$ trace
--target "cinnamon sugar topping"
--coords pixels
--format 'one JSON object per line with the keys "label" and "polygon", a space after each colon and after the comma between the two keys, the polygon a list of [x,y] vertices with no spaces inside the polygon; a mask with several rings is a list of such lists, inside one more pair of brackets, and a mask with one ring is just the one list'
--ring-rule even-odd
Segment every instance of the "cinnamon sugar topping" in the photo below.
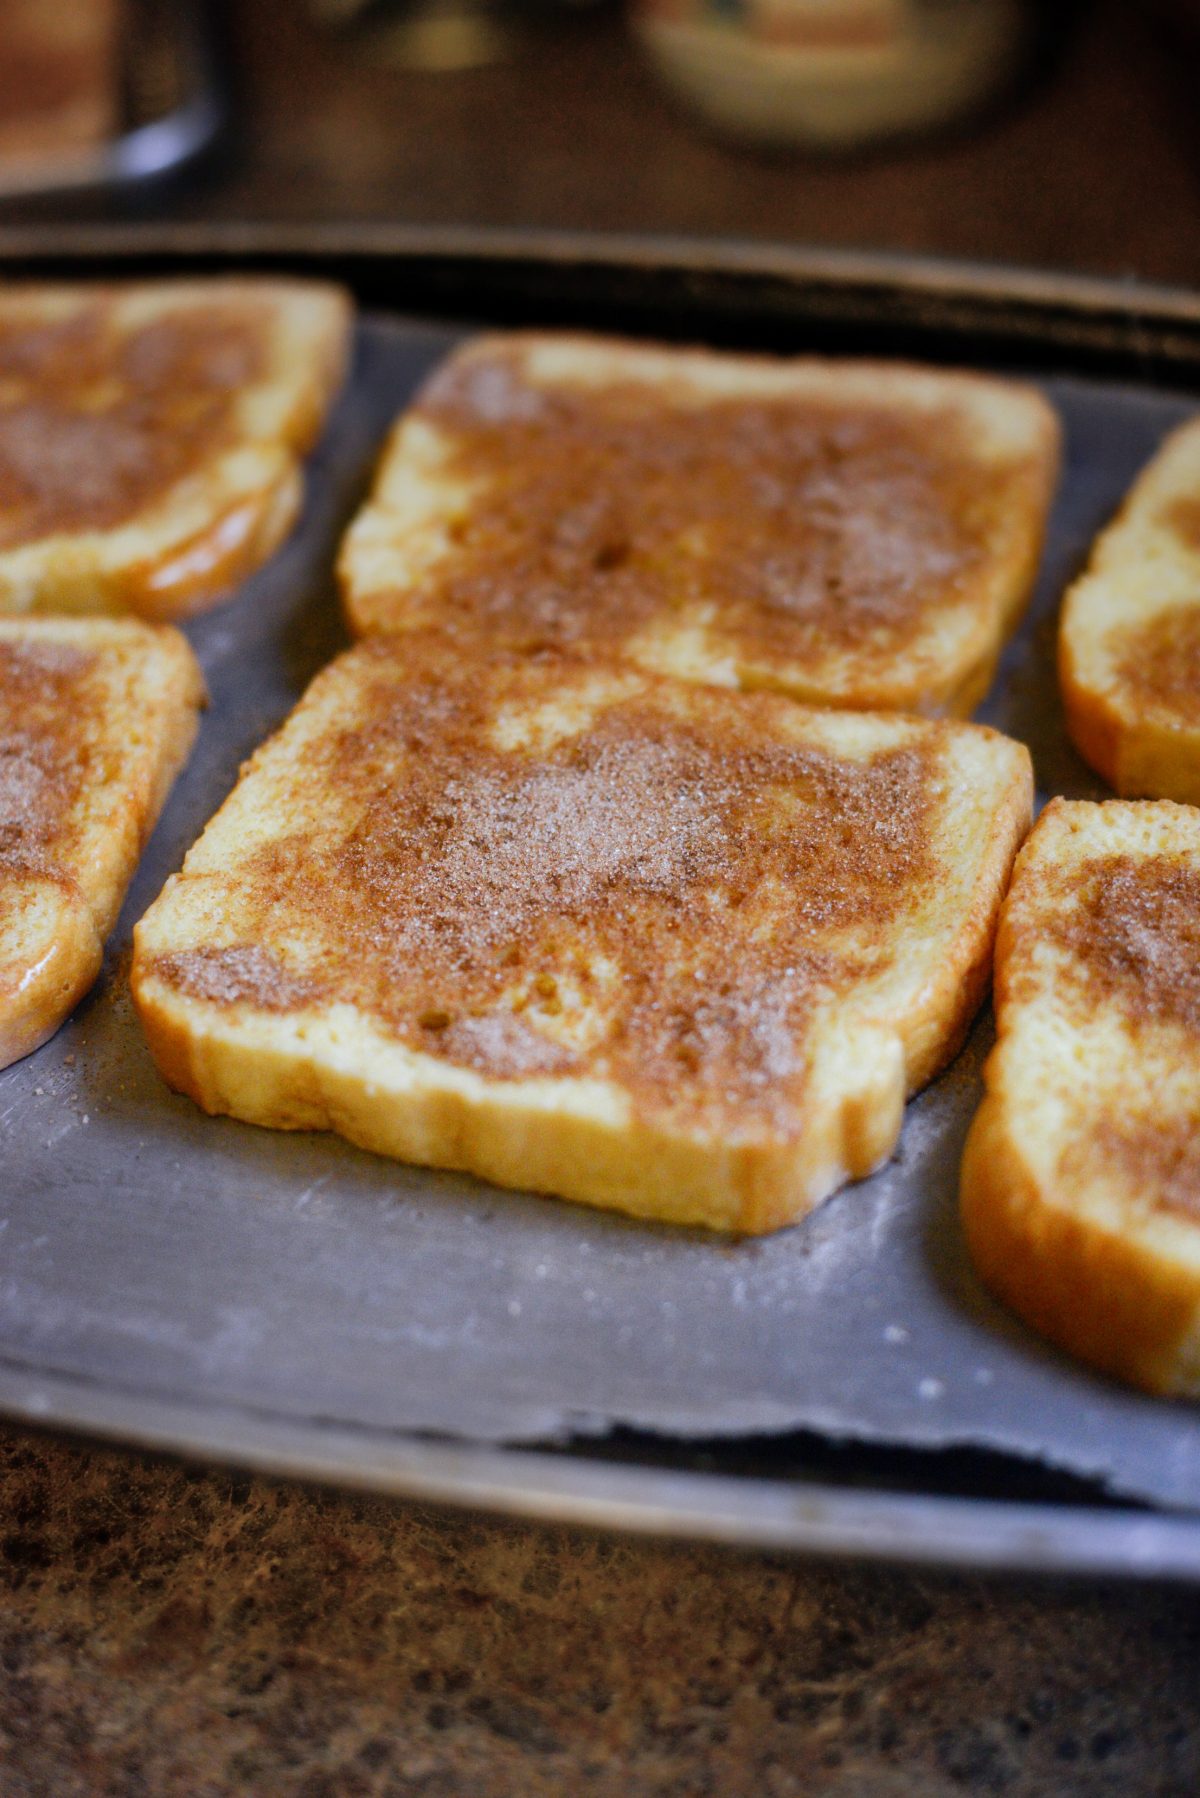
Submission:
{"label": "cinnamon sugar topping", "polygon": [[[1136,1042],[1147,1032],[1165,1027],[1200,1037],[1200,867],[1180,856],[1116,854],[1088,859],[1049,887],[1043,928],[1050,943],[1070,958],[1056,973],[1056,997],[1060,1003],[1078,1004],[1089,1018],[1098,999],[1116,1010]],[[1200,1117],[1182,1115],[1169,1078],[1155,1080],[1157,1042],[1148,1037],[1137,1053],[1140,1076],[1133,1083],[1123,1075],[1097,1122],[1064,1146],[1061,1168],[1064,1179],[1074,1179],[1081,1170],[1102,1177],[1117,1169],[1152,1204],[1200,1217]],[[1168,1049],[1172,1065],[1191,1050]]]}
{"label": "cinnamon sugar topping", "polygon": [[1079,894],[1077,905],[1060,912],[1052,928],[1053,939],[1070,953],[1083,986],[1117,1002],[1132,1025],[1170,1023],[1200,1034],[1200,869],[1178,858],[1115,855],[1086,862],[1072,882]]}
{"label": "cinnamon sugar topping", "polygon": [[131,330],[121,327],[111,301],[99,296],[82,309],[57,322],[25,322],[12,314],[0,315],[0,548],[12,548],[60,531],[110,528],[128,519],[165,492],[227,438],[239,390],[256,376],[261,362],[264,318],[251,304],[216,303],[179,310]]}
{"label": "cinnamon sugar topping", "polygon": [[331,824],[293,829],[237,870],[235,913],[243,940],[287,945],[288,971],[261,966],[249,952],[205,951],[158,961],[158,976],[206,997],[287,1007],[290,983],[362,1009],[408,1046],[498,1078],[587,1073],[619,1081],[639,1104],[691,1115],[728,1110],[785,1128],[805,1078],[808,1023],[826,995],[887,963],[889,922],[934,875],[928,816],[937,732],[857,762],[787,739],[784,701],[673,688],[641,676],[612,675],[583,725],[541,749],[497,747],[496,717],[545,706],[548,693],[570,706],[597,680],[595,665],[499,657],[484,671],[408,641],[403,651],[375,641],[353,652],[375,666],[354,718],[305,745],[304,782],[337,799]]}
{"label": "cinnamon sugar topping", "polygon": [[1013,470],[994,467],[983,480],[964,420],[951,408],[918,419],[885,405],[846,407],[799,397],[694,401],[685,388],[620,380],[596,389],[533,385],[522,369],[519,350],[497,350],[450,365],[434,379],[415,410],[455,442],[447,476],[473,485],[470,512],[451,527],[456,551],[429,579],[439,618],[519,644],[625,640],[652,618],[719,601],[723,626],[748,653],[801,659],[836,645],[890,654],[910,638],[926,613],[952,599],[969,583],[1012,499]]}
{"label": "cinnamon sugar topping", "polygon": [[1155,614],[1147,623],[1123,628],[1115,647],[1117,672],[1125,688],[1142,708],[1168,712],[1174,721],[1200,726],[1200,591],[1194,604],[1172,607]]}
{"label": "cinnamon sugar topping", "polygon": [[1143,1121],[1110,1118],[1102,1120],[1090,1144],[1079,1146],[1076,1152],[1107,1166],[1118,1165],[1143,1193],[1151,1195],[1156,1206],[1200,1220],[1200,1118],[1159,1118]]}
{"label": "cinnamon sugar topping", "polygon": [[309,1002],[318,994],[315,985],[288,973],[276,957],[257,945],[216,948],[204,948],[161,957],[157,968],[163,979],[195,998],[229,1004],[248,1000],[268,1011],[287,1011]]}
{"label": "cinnamon sugar topping", "polygon": [[95,655],[67,645],[48,642],[19,644],[0,640],[0,880],[47,870],[49,853],[60,843],[66,817],[86,781],[92,755],[88,723],[96,703],[87,681],[96,661]]}
{"label": "cinnamon sugar topping", "polygon": [[1168,506],[1163,515],[1163,522],[1188,550],[1200,553],[1200,495],[1190,495],[1176,499]]}

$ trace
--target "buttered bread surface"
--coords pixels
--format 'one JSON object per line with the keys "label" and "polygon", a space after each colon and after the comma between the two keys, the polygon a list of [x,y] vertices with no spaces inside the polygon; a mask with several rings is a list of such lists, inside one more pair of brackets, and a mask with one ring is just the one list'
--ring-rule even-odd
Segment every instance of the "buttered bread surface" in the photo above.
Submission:
{"label": "buttered bread surface", "polygon": [[0,612],[135,612],[154,618],[177,617],[215,603],[269,556],[291,527],[302,495],[300,459],[315,438],[342,378],[352,309],[342,290],[320,283],[244,278],[100,286],[0,285]]}
{"label": "buttered bread surface", "polygon": [[962,1175],[962,1204],[970,1249],[986,1282],[1033,1326],[1085,1361],[1152,1390],[1200,1395],[1200,811],[1170,802],[1051,802],[1020,857],[1002,916],[996,958],[997,1045],[986,1067],[986,1096],[969,1135]]}
{"label": "buttered bread surface", "polygon": [[33,1050],[55,1030],[98,974],[104,945],[146,838],[193,740],[204,686],[185,640],[175,630],[128,621],[0,619],[0,1068]]}
{"label": "buttered bread surface", "polygon": [[133,995],[165,1078],[209,1109],[280,1127],[330,1127],[382,1153],[669,1220],[760,1231],[797,1218],[846,1178],[866,1174],[894,1149],[905,1097],[952,1054],[987,982],[994,916],[1031,806],[1027,751],[982,727],[806,710],[774,696],[724,693],[591,658],[503,654],[474,665],[441,636],[368,640],[320,674],[278,736],[265,746],[135,933]]}
{"label": "buttered bread surface", "polygon": [[370,499],[344,541],[339,569],[349,621],[357,634],[436,625],[467,641],[527,648],[548,645],[627,657],[648,668],[703,682],[773,688],[812,704],[966,715],[982,697],[1032,586],[1058,467],[1059,424],[1044,398],[1020,384],[893,363],[770,359],[548,334],[513,334],[470,341],[438,371],[395,427]]}

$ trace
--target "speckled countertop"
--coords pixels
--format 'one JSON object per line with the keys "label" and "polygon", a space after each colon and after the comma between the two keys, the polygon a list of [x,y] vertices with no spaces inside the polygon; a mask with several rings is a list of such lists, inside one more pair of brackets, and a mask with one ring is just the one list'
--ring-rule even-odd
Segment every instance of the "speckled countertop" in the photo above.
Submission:
{"label": "speckled countertop", "polygon": [[1192,1795],[1200,1790],[1200,1598],[1188,1591],[979,1581],[609,1539],[204,1473],[14,1432],[0,1434],[0,1777],[2,1798],[257,1794],[304,1798],[536,1798],[581,1793],[853,1798],[940,1798],[944,1793]]}

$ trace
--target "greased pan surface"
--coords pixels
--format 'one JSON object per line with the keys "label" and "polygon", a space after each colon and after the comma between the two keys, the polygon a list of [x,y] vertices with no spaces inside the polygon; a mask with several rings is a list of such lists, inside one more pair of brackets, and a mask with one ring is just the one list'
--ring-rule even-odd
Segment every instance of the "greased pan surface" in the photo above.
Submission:
{"label": "greased pan surface", "polygon": [[[276,1134],[204,1116],[158,1081],[133,1019],[124,981],[130,929],[234,781],[237,767],[344,639],[331,584],[332,554],[392,415],[459,330],[374,315],[361,325],[354,378],[312,468],[309,503],[298,537],[235,601],[189,629],[214,695],[196,751],[144,859],[96,991],[50,1045],[0,1076],[0,1403],[14,1413],[302,1474],[556,1515],[816,1548],[1001,1565],[1090,1567],[1193,1574],[1200,1565],[1200,1519],[947,1498],[935,1454],[924,1495],[806,1486],[730,1473],[719,1441],[800,1431],[865,1445],[987,1449],[1085,1477],[1100,1495],[1200,1511],[1200,1423],[1192,1409],[1126,1393],[1059,1358],[986,1299],[967,1266],[954,1211],[957,1162],[990,1032],[985,1018],[951,1071],[910,1107],[898,1159],[878,1177],[841,1193],[802,1226],[749,1244],[658,1228],[374,1159],[332,1137]],[[1057,598],[1093,533],[1164,432],[1196,405],[1186,394],[1064,374],[1045,383],[1068,425],[1068,460],[1036,602],[982,717],[1031,743],[1043,792],[1099,793],[1065,740],[1052,671]],[[662,1438],[656,1454],[599,1448],[598,1437],[618,1426]],[[711,1472],[697,1472],[694,1439],[707,1439]],[[541,1445],[537,1455],[497,1450],[498,1443]]]}

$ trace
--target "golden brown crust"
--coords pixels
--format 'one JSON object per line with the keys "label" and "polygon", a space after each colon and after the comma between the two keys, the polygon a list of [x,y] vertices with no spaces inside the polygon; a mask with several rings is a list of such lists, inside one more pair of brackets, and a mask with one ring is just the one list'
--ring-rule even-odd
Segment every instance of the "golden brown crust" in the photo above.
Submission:
{"label": "golden brown crust", "polygon": [[208,1111],[279,1129],[331,1129],[364,1149],[400,1160],[466,1172],[508,1188],[563,1196],[633,1216],[745,1234],[760,1234],[796,1221],[833,1185],[869,1174],[892,1151],[901,1121],[903,1089],[884,1042],[874,1067],[864,1067],[861,1082],[800,1141],[724,1140],[680,1134],[655,1122],[582,1102],[573,1107],[527,1083],[505,1087],[472,1078],[447,1079],[445,1068],[416,1057],[404,1081],[389,1083],[378,1038],[367,1036],[362,1047],[380,1078],[364,1079],[362,1069],[327,1051],[334,1045],[309,1029],[304,1042],[242,1033],[236,1020],[198,1031],[196,1016],[135,960],[133,989],[140,1021],[158,1069],[169,1085]]}
{"label": "golden brown crust", "polygon": [[[941,771],[944,734],[935,727],[850,759],[786,734],[791,712],[771,697],[691,694],[682,717],[674,713],[672,688],[650,678],[608,676],[610,689],[560,742],[538,749],[495,742],[496,720],[589,693],[595,666],[557,659],[537,664],[498,654],[485,671],[464,664],[440,642],[410,639],[400,654],[384,641],[358,651],[355,695],[328,735],[306,747],[306,778],[325,785],[355,824],[347,835],[295,830],[262,847],[237,871],[239,942],[172,953],[153,966],[160,980],[201,1001],[293,1012],[336,994],[412,1049],[492,1078],[602,1071],[644,1108],[745,1123],[791,1117],[809,1075],[799,1043],[816,1008],[872,975],[891,952],[896,924],[943,875],[931,836],[932,789]],[[312,971],[297,976],[261,945],[316,934]],[[576,1014],[604,1012],[603,1047],[578,1034]]]}
{"label": "golden brown crust", "polygon": [[139,625],[59,620],[0,621],[0,1066],[30,1052],[55,1030],[97,975],[104,945],[144,843],[193,740],[204,687],[192,654],[178,632]]}
{"label": "golden brown crust", "polygon": [[1174,499],[1164,510],[1161,521],[1165,528],[1172,533],[1181,547],[1187,552],[1200,553],[1200,493],[1188,493]]}
{"label": "golden brown crust", "polygon": [[481,626],[491,640],[621,644],[674,598],[689,574],[673,546],[689,532],[703,537],[703,559],[690,574],[703,601],[716,597],[743,659],[796,658],[810,633],[849,649],[882,635],[890,652],[903,654],[922,610],[977,571],[983,549],[965,422],[951,409],[917,420],[885,407],[842,410],[825,400],[725,398],[705,403],[699,444],[694,407],[674,403],[671,390],[616,379],[598,391],[545,390],[527,381],[514,349],[497,347],[487,360],[448,365],[428,385],[410,415],[443,431],[453,446],[445,475],[479,491],[457,529],[455,565],[436,584],[439,614],[454,633]]}
{"label": "golden brown crust", "polygon": [[135,934],[134,997],[163,1074],[207,1108],[282,1127],[332,1127],[373,1149],[650,1215],[757,1231],[797,1217],[841,1180],[865,1173],[891,1150],[906,1094],[951,1054],[984,982],[993,915],[1031,805],[1028,757],[991,733],[912,721],[810,715],[771,695],[718,694],[598,661],[496,655],[486,670],[467,664],[440,638],[366,643],[321,675],[279,739],[256,756],[239,788]]}
{"label": "golden brown crust", "polygon": [[[1099,1003],[1120,1011],[1121,1019],[1135,1031],[1157,1024],[1173,1024],[1193,1036],[1200,1051],[1200,869],[1185,860],[1118,849],[1076,861],[1065,878],[1046,880],[1047,897],[1057,903],[1042,932],[1045,943],[1062,957],[1059,1000],[1065,1011],[1075,1010],[1085,1019]],[[1018,975],[1012,970],[1009,983],[1015,989]]]}
{"label": "golden brown crust", "polygon": [[1083,757],[1121,796],[1165,798],[1187,803],[1200,803],[1200,540],[1194,526],[1200,503],[1200,418],[1175,430],[1137,479],[1110,525],[1096,539],[1087,569],[1065,596],[1059,638],[1059,677],[1069,733]]}
{"label": "golden brown crust", "polygon": [[231,440],[238,390],[262,378],[270,311],[247,302],[181,310],[135,327],[123,327],[112,295],[98,295],[64,319],[34,324],[0,310],[0,552],[59,533],[110,529],[134,517]]}
{"label": "golden brown crust", "polygon": [[1002,1088],[986,1096],[968,1134],[961,1174],[961,1213],[971,1256],[983,1283],[1042,1335],[1091,1366],[1154,1393],[1167,1394],[1196,1389],[1180,1382],[1180,1363],[1197,1327],[1200,1299],[1194,1274],[1120,1229],[1108,1229],[1055,1203],[1022,1157]]}
{"label": "golden brown crust", "polygon": [[96,652],[86,644],[11,634],[0,637],[0,881],[7,883],[26,874],[43,872],[72,827],[80,785],[97,759],[104,692]]}
{"label": "golden brown crust", "polygon": [[1168,712],[1175,723],[1194,729],[1200,725],[1200,606],[1181,605],[1158,611],[1145,621],[1130,625],[1115,633],[1114,649],[1118,679],[1135,704],[1152,713]]}
{"label": "golden brown crust", "polygon": [[1087,804],[1052,800],[1017,860],[997,935],[995,985],[998,1040],[985,1069],[985,1097],[968,1135],[961,1172],[960,1203],[968,1245],[983,1282],[1043,1336],[1100,1369],[1155,1392],[1200,1392],[1200,1194],[1194,1145],[1200,1120],[1200,1081],[1195,1076],[1200,1030],[1195,951],[1200,911],[1200,821],[1190,809],[1167,802]]}
{"label": "golden brown crust", "polygon": [[348,345],[350,303],[338,290],[301,282],[216,280],[89,288],[0,287],[0,611],[137,612],[156,620],[184,616],[216,602],[271,555],[293,523],[303,491],[298,461],[314,439],[342,377]]}
{"label": "golden brown crust", "polygon": [[91,986],[100,970],[104,946],[86,904],[78,893],[65,883],[54,896],[54,934],[39,941],[33,958],[15,957],[5,943],[10,910],[15,897],[0,893],[0,1070],[34,1051],[54,1033]]}
{"label": "golden brown crust", "polygon": [[230,593],[267,562],[289,535],[299,512],[303,494],[303,478],[298,467],[288,465],[280,469],[276,483],[228,509],[190,539],[175,546],[166,558],[149,558],[122,572],[116,590],[127,609],[150,621],[163,622],[188,618],[208,609],[219,597]]}
{"label": "golden brown crust", "polygon": [[981,860],[979,879],[969,905],[960,919],[958,930],[934,973],[923,1017],[906,1030],[906,1056],[909,1094],[916,1092],[943,1070],[957,1055],[991,983],[997,920],[1015,858],[1031,824],[1032,778],[1017,776],[995,806],[989,825],[987,854]]}
{"label": "golden brown crust", "polygon": [[1116,791],[1121,791],[1118,773],[1121,733],[1120,719],[1077,667],[1078,658],[1074,637],[1065,627],[1064,613],[1064,628],[1060,629],[1058,644],[1058,677],[1066,724],[1070,738],[1086,762]]}
{"label": "golden brown crust", "polygon": [[1200,727],[1144,713],[1132,715],[1119,690],[1098,688],[1078,666],[1071,644],[1062,637],[1059,654],[1060,687],[1068,733],[1082,757],[1116,793],[1125,798],[1165,799],[1200,806]]}

